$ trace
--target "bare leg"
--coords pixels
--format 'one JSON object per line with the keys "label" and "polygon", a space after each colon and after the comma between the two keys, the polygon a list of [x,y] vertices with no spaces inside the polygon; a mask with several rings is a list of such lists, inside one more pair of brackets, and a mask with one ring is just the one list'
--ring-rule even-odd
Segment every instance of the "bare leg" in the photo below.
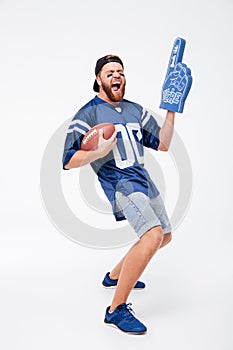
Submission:
{"label": "bare leg", "polygon": [[109,311],[113,312],[118,305],[126,302],[129,294],[138,279],[146,267],[148,263],[157,250],[161,247],[163,240],[163,235],[162,231],[161,226],[156,226],[158,227],[154,227],[145,233],[141,238],[130,250],[122,261],[117,265],[122,264],[120,271],[119,278],[116,291]]}
{"label": "bare leg", "polygon": [[172,235],[170,231],[169,233],[167,233],[163,235],[163,239],[162,243],[160,247],[160,249],[165,246],[172,240]]}
{"label": "bare leg", "polygon": [[[126,257],[131,251],[138,243],[137,241],[130,249],[127,253],[122,259],[113,269],[110,273],[110,275],[109,275],[111,279],[118,279],[120,274],[123,263]],[[171,233],[167,233],[163,235],[163,239],[162,243],[159,248],[159,249],[163,247],[169,243],[171,241],[172,237]]]}

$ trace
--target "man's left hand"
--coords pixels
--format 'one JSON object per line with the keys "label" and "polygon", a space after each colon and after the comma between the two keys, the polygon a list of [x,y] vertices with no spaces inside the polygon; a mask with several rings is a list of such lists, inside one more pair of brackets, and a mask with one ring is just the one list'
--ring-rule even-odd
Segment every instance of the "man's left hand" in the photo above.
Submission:
{"label": "man's left hand", "polygon": [[181,38],[177,38],[174,43],[172,50],[166,75],[162,90],[162,94],[160,108],[168,110],[175,112],[182,113],[183,111],[184,105],[192,84],[192,80],[191,71],[182,61],[185,45],[185,40]]}

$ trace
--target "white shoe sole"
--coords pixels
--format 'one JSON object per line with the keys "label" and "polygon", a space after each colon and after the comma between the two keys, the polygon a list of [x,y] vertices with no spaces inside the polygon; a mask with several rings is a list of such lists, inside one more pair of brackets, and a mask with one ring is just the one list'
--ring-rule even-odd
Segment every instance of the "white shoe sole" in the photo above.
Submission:
{"label": "white shoe sole", "polygon": [[[117,286],[109,286],[109,287],[102,285],[105,289],[116,289]],[[143,288],[133,288],[133,290],[141,290],[145,289],[145,287]]]}
{"label": "white shoe sole", "polygon": [[115,324],[111,323],[104,322],[106,325],[117,329],[122,332],[129,335],[144,335],[148,332],[147,331],[141,332],[131,332],[125,331],[121,329],[117,326]]}

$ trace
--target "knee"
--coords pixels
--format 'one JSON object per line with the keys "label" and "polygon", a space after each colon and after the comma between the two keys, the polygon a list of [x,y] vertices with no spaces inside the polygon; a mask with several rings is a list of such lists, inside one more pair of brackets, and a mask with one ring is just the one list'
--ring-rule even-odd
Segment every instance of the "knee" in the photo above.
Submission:
{"label": "knee", "polygon": [[143,243],[147,250],[151,251],[151,253],[153,253],[159,248],[163,241],[163,234],[161,226],[158,226],[154,227],[145,233],[141,238],[142,243]]}
{"label": "knee", "polygon": [[163,240],[163,244],[167,244],[171,242],[172,238],[172,236],[171,232],[169,233],[164,234]]}

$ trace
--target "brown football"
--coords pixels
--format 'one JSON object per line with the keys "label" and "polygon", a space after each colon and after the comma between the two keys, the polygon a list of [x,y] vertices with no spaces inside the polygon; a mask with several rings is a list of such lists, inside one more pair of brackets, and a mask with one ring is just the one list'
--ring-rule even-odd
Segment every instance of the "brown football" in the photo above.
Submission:
{"label": "brown football", "polygon": [[81,150],[87,151],[91,150],[95,150],[98,147],[99,131],[101,128],[103,131],[103,136],[105,139],[109,139],[111,137],[115,130],[115,128],[114,124],[110,123],[102,123],[97,125],[96,125],[89,130],[84,136],[81,143]]}

